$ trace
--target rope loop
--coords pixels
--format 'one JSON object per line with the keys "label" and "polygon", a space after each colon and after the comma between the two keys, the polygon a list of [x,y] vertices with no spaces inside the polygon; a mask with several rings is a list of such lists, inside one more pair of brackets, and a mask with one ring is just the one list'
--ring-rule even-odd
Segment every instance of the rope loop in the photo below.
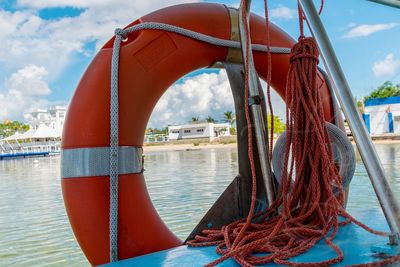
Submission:
{"label": "rope loop", "polygon": [[319,54],[317,45],[315,42],[314,38],[308,37],[304,37],[304,36],[299,38],[299,42],[295,44],[292,48],[291,53],[290,62],[303,58],[307,58],[314,59],[318,64],[319,60]]}
{"label": "rope loop", "polygon": [[116,28],[114,32],[115,35],[117,36],[121,36],[121,38],[126,38],[128,34],[129,33],[125,30],[120,28]]}
{"label": "rope loop", "polygon": [[[307,21],[307,20],[303,13],[303,9],[302,8],[299,0],[297,1],[298,11],[298,15],[299,23],[300,33],[299,42],[301,38],[304,38],[304,25],[303,21]],[[326,1],[322,0],[320,2],[320,7],[318,13],[318,15],[321,15],[323,11],[325,2]]]}

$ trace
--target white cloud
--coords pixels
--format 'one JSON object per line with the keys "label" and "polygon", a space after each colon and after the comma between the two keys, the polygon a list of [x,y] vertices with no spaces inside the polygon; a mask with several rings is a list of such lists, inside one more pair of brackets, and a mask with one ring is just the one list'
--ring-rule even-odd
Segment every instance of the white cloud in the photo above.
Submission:
{"label": "white cloud", "polygon": [[381,76],[394,75],[399,68],[400,66],[400,59],[396,59],[394,55],[395,54],[390,53],[382,60],[378,61],[374,63],[372,69],[375,76]]}
{"label": "white cloud", "polygon": [[[160,128],[169,125],[187,123],[193,117],[199,116],[202,120],[210,115],[217,120],[222,120],[224,111],[234,111],[234,103],[226,71],[222,70],[218,73],[205,73],[192,77],[186,79],[181,83],[176,84],[169,88],[156,105],[149,122],[149,127],[156,127]],[[275,115],[277,115],[284,119],[285,109],[285,105],[279,96],[274,91],[271,95],[274,106]],[[264,88],[266,83],[262,82]]]}
{"label": "white cloud", "polygon": [[297,16],[297,11],[293,9],[291,9],[285,6],[281,5],[277,6],[279,7],[273,8],[269,12],[269,14],[271,19],[279,19],[286,20],[290,19],[298,17]]}
{"label": "white cloud", "polygon": [[17,6],[36,8],[40,9],[44,8],[65,7],[85,8],[90,6],[94,6],[110,4],[117,1],[107,0],[34,0],[36,1],[28,0],[17,0]]}
{"label": "white cloud", "polygon": [[[99,0],[73,0],[48,0],[36,1],[18,0],[17,6],[22,7],[21,11],[12,12],[0,9],[0,62],[6,63],[7,71],[14,71],[29,64],[34,64],[45,67],[49,72],[49,80],[58,78],[64,69],[73,61],[76,56],[92,56],[94,51],[85,51],[85,45],[93,41],[98,50],[113,34],[115,28],[124,26],[136,19],[150,12],[163,7],[188,1],[180,0],[155,0],[151,1]],[[47,20],[41,18],[37,15],[39,10],[43,8],[61,7],[66,6],[84,8],[83,12],[75,17],[69,17]]]}
{"label": "white cloud", "polygon": [[[87,50],[86,44],[93,42],[98,50],[113,34],[115,28],[124,26],[136,19],[150,12],[166,6],[193,1],[189,0],[163,0],[141,1],[109,0],[18,0],[16,6],[21,7],[21,11],[13,11],[0,10],[0,72],[6,73],[7,80],[0,88],[0,119],[9,118],[21,118],[23,113],[32,108],[44,107],[49,103],[46,97],[51,93],[48,84],[63,77],[65,68],[78,57],[86,56],[91,57],[96,51]],[[170,124],[187,122],[193,116],[199,115],[204,118],[210,115],[218,119],[222,119],[222,113],[227,110],[234,110],[232,97],[226,75],[224,71],[217,74],[204,74],[186,79],[183,83],[174,85],[160,100],[150,123],[158,127]],[[82,13],[77,16],[46,20],[39,17],[39,10],[44,8],[61,7],[67,7],[83,8]],[[278,6],[270,15],[276,18],[286,19],[295,14],[283,6]],[[282,105],[276,109],[283,109],[279,115],[284,114],[284,106]],[[278,101],[279,97],[275,95],[274,102]]]}
{"label": "white cloud", "polygon": [[48,85],[44,80],[45,77],[48,73],[45,68],[34,65],[29,65],[13,73],[5,83],[7,89],[2,94],[0,91],[0,120],[9,119],[16,119],[21,118],[23,113],[32,109],[46,106],[49,102],[44,98],[51,93],[51,91]]}
{"label": "white cloud", "polygon": [[91,9],[96,8],[106,8],[117,9],[120,7],[130,7],[131,11],[136,9],[157,9],[177,3],[189,2],[191,1],[173,1],[169,0],[165,1],[158,0],[144,1],[137,1],[115,0],[34,0],[36,1],[28,0],[16,0],[17,7],[38,9],[51,8],[65,7],[78,8],[87,8]]}
{"label": "white cloud", "polygon": [[343,38],[347,38],[364,37],[380,31],[391,29],[399,25],[397,24],[399,23],[389,23],[385,24],[370,24],[372,25],[365,24],[357,26],[355,26],[346,33],[343,37]]}
{"label": "white cloud", "polygon": [[[4,80],[20,70],[32,65],[43,67],[48,73],[42,82],[50,83],[61,78],[66,79],[64,72],[69,65],[79,57],[92,57],[96,51],[89,50],[88,44],[94,44],[97,50],[112,36],[115,28],[124,26],[150,12],[164,7],[188,1],[182,0],[163,0],[141,1],[109,0],[18,0],[15,6],[20,7],[20,11],[7,11],[0,8],[0,72]],[[42,18],[38,15],[39,9],[65,6],[83,8],[83,12],[74,17],[66,17],[47,20]],[[1,116],[20,117],[22,109],[8,107],[6,112],[2,107]],[[8,98],[9,84],[0,83],[1,102]]]}
{"label": "white cloud", "polygon": [[203,119],[210,115],[217,119],[222,119],[223,112],[234,109],[232,93],[231,93],[228,79],[225,70],[218,73],[205,73],[192,77],[186,79],[182,82],[174,85],[165,93],[157,104],[150,120],[150,125],[158,127],[162,127],[171,124],[179,124],[187,122],[194,116],[199,116]]}

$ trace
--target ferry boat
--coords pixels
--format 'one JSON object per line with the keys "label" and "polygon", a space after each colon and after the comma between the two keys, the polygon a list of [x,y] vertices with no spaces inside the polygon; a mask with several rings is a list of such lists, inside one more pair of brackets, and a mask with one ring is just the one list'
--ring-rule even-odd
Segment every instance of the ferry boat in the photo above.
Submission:
{"label": "ferry boat", "polygon": [[[313,36],[306,38],[302,33],[297,43],[281,29],[259,16],[250,13],[250,1],[242,0],[239,9],[208,3],[195,3],[172,6],[149,14],[116,31],[115,36],[102,47],[84,74],[72,99],[64,127],[62,142],[62,188],[65,205],[72,228],[81,248],[92,265],[113,266],[323,266],[399,266],[400,207],[393,194],[345,78],[312,0],[299,0],[299,21],[301,30],[306,19]],[[199,223],[185,241],[179,239],[170,231],[154,209],[147,191],[144,177],[142,144],[146,125],[155,104],[168,87],[188,72],[207,67],[226,68],[234,98],[237,120],[239,169],[237,176]],[[354,150],[347,136],[336,99],[338,99],[381,205],[383,212],[374,210],[353,216],[345,212],[346,196],[355,168]],[[261,90],[259,78],[266,80],[286,101],[288,116],[286,133],[280,136],[272,149],[271,134],[265,119],[270,94]],[[399,1],[373,0],[399,7]],[[328,73],[317,67],[320,56]]]}

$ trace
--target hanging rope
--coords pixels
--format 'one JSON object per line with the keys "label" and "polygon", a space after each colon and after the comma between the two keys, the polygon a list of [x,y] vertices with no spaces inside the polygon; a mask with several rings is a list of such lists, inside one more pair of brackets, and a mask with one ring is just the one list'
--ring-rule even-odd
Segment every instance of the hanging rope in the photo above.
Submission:
{"label": "hanging rope", "polygon": [[[187,243],[191,246],[205,246],[216,245],[216,251],[221,257],[205,266],[215,266],[231,257],[243,267],[265,264],[273,262],[280,265],[300,267],[315,267],[328,266],[343,261],[344,255],[340,248],[332,242],[341,226],[352,222],[372,233],[379,235],[388,235],[385,233],[373,230],[355,219],[344,210],[343,205],[345,200],[341,177],[333,161],[332,150],[325,126],[322,102],[320,98],[317,80],[319,52],[314,39],[304,37],[302,10],[299,5],[300,36],[298,43],[292,47],[290,59],[291,65],[288,75],[286,93],[286,112],[287,136],[286,140],[284,165],[280,189],[275,201],[264,211],[254,214],[256,190],[256,180],[252,146],[252,130],[247,99],[248,99],[249,66],[247,54],[245,62],[245,110],[248,127],[248,153],[253,183],[250,212],[247,218],[234,222],[219,229],[212,230],[208,229]],[[301,263],[291,262],[290,259],[306,252],[321,239],[337,253],[335,257],[324,261]],[[371,267],[383,266],[400,260],[400,255],[377,262],[355,265]],[[250,46],[249,32],[245,26],[246,52]],[[346,219],[342,223],[339,219],[341,216]],[[242,0],[241,6],[246,3]],[[246,18],[245,12],[242,17]]]}
{"label": "hanging rope", "polygon": [[267,75],[266,79],[267,85],[267,98],[268,106],[270,113],[270,135],[269,142],[270,140],[269,149],[269,155],[270,159],[272,159],[272,155],[274,140],[273,142],[274,136],[274,115],[272,103],[271,98],[271,91],[270,87],[272,76],[272,55],[270,49],[270,29],[269,22],[268,5],[267,0],[264,0],[265,17],[266,25],[266,44],[268,48],[267,55]]}
{"label": "hanging rope", "polygon": [[115,32],[115,38],[113,48],[111,67],[110,101],[110,152],[109,156],[110,168],[110,183],[109,192],[110,196],[109,219],[109,232],[110,262],[118,261],[118,157],[119,135],[119,98],[118,85],[119,63],[119,54],[121,42],[124,34],[122,30],[118,29]]}

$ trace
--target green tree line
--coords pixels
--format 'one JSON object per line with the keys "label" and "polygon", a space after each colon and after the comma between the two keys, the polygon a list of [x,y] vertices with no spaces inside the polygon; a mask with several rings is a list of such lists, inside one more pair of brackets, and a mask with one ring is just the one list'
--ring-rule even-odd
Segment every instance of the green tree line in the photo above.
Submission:
{"label": "green tree line", "polygon": [[382,84],[382,85],[378,87],[368,95],[364,97],[364,101],[366,101],[373,98],[385,98],[393,96],[400,96],[400,85],[398,84],[396,85],[391,82],[392,81],[387,81]]}
{"label": "green tree line", "polygon": [[360,99],[355,98],[354,100],[356,103],[361,113],[364,113],[364,103],[369,100],[372,99],[382,99],[394,96],[400,96],[400,84],[394,84],[394,83],[390,81],[386,81],[381,85],[379,86],[368,95]]}
{"label": "green tree line", "polygon": [[[235,134],[235,126],[234,124],[236,120],[235,114],[231,111],[227,111],[223,113],[223,121],[224,121],[228,122],[230,126],[229,130],[231,134]],[[278,134],[282,133],[286,129],[286,125],[285,124],[278,116],[274,116],[273,118],[274,126],[274,132]],[[202,118],[201,120],[199,116],[193,116],[189,122],[190,123],[199,123],[203,122],[214,123],[218,122],[216,119],[209,115],[203,120]],[[168,127],[166,127],[162,129],[152,128],[147,128],[146,130],[146,134],[168,134]],[[271,129],[271,116],[269,115],[268,114],[267,119],[269,129]]]}
{"label": "green tree line", "polygon": [[27,131],[28,129],[29,131],[29,125],[16,121],[10,121],[6,120],[5,122],[1,123],[0,124],[0,138],[4,138],[12,135],[18,132],[22,133]]}

